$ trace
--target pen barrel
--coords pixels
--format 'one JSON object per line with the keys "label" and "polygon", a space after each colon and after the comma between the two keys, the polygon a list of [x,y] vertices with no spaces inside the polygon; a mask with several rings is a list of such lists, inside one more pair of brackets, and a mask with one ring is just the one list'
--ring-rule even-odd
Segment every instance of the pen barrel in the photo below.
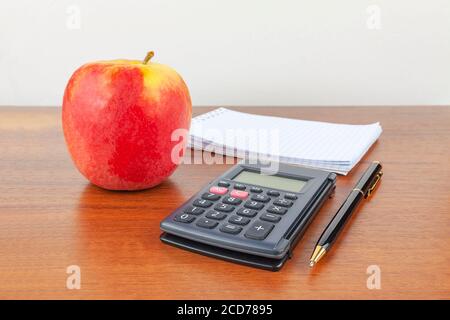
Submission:
{"label": "pen barrel", "polygon": [[339,209],[333,218],[325,229],[324,232],[320,238],[318,244],[319,245],[327,247],[332,245],[338,237],[343,229],[345,224],[355,211],[363,198],[363,194],[359,191],[353,190]]}
{"label": "pen barrel", "polygon": [[325,229],[318,242],[317,245],[328,247],[333,244],[343,229],[345,224],[356,210],[362,199],[367,197],[373,189],[381,176],[382,172],[381,173],[382,165],[378,162],[372,162],[371,164],[359,180],[355,187],[341,206],[333,218]]}
{"label": "pen barrel", "polygon": [[336,240],[347,222],[356,210],[362,199],[370,196],[378,183],[383,173],[381,172],[382,167],[380,163],[375,160],[364,173],[358,182],[355,188],[351,192],[325,229],[316,245],[316,248],[312,256],[310,265],[312,266],[326,253]]}

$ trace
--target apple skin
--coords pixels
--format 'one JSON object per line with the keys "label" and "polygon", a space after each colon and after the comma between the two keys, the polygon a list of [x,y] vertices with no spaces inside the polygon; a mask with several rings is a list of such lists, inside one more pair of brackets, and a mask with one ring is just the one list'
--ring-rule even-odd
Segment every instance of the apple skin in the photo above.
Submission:
{"label": "apple skin", "polygon": [[[177,129],[189,129],[192,112],[191,100],[187,86],[179,74],[168,66],[146,61],[124,60],[101,61],[85,64],[75,71],[66,87],[63,100],[62,115],[63,130],[67,146],[76,167],[87,179],[97,186],[111,190],[138,190],[150,188],[157,185],[173,173],[178,164],[171,160],[172,148],[180,141],[171,141],[172,132]],[[181,152],[185,152],[185,144]]]}

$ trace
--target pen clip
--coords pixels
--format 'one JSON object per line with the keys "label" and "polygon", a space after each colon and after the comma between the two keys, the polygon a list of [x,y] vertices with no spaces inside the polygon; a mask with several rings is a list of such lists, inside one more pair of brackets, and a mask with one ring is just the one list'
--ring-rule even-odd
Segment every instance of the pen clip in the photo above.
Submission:
{"label": "pen clip", "polygon": [[364,197],[366,198],[370,197],[375,189],[383,174],[383,173],[384,172],[380,171],[373,180],[371,185],[367,192],[366,196]]}

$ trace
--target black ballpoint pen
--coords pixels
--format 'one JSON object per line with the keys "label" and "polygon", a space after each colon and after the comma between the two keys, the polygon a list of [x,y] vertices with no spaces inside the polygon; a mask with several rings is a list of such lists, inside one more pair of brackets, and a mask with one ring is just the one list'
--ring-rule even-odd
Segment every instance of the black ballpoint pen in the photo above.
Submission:
{"label": "black ballpoint pen", "polygon": [[347,198],[323,232],[317,243],[314,251],[310,259],[310,267],[314,266],[330,249],[333,244],[344,227],[349,218],[357,208],[362,199],[370,196],[383,175],[381,163],[377,161],[374,161],[365,172]]}

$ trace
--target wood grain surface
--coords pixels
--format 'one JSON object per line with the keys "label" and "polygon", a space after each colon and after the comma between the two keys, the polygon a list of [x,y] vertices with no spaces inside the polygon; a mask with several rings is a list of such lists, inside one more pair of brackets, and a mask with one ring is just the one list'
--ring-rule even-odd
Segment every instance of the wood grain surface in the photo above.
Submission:
{"label": "wood grain surface", "polygon": [[[201,256],[162,244],[159,240],[161,220],[209,181],[222,173],[230,165],[182,165],[166,182],[150,190],[138,192],[111,192],[100,189],[88,183],[74,167],[67,152],[62,134],[59,108],[24,108],[2,107],[0,114],[0,298],[75,299],[99,298],[180,299],[343,299],[394,298],[407,299],[450,299],[450,178],[449,173],[450,107],[403,107],[273,108],[267,107],[235,108],[246,112],[303,119],[362,124],[380,121],[383,128],[382,136],[347,177],[339,176],[335,197],[326,203],[294,251],[294,256],[280,272],[273,273]],[[384,166],[384,177],[373,198],[365,203],[354,216],[331,252],[313,269],[308,268],[308,260],[316,240],[371,160],[380,160]],[[66,267],[77,264],[81,269],[81,290],[66,289]],[[377,265],[381,271],[381,289],[367,289],[367,267]],[[195,108],[195,114],[203,113],[211,108]]]}

